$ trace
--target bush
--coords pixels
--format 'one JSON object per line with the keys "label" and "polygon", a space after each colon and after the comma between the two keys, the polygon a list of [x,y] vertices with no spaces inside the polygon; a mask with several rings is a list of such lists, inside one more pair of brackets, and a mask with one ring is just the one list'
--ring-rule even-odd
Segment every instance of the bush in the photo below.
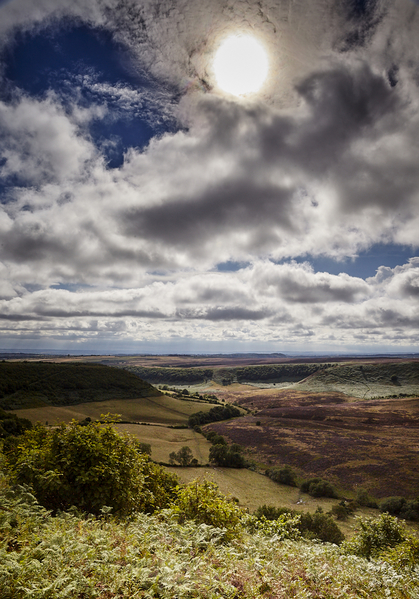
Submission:
{"label": "bush", "polygon": [[[55,429],[51,430],[39,424],[19,438],[19,444],[5,456],[12,478],[17,484],[30,484],[38,500],[43,506],[54,511],[67,509],[73,506],[90,513],[99,514],[104,505],[110,507],[119,515],[126,515],[137,509],[148,509],[153,511],[156,500],[153,494],[160,487],[156,480],[151,480],[150,475],[160,478],[166,486],[175,485],[174,481],[166,477],[149,463],[149,457],[139,451],[139,443],[131,437],[119,435],[109,424],[90,423],[81,427],[74,422],[68,425],[63,424]],[[168,489],[161,489],[158,493],[165,495]]]}
{"label": "bush", "polygon": [[363,506],[373,508],[378,508],[378,505],[376,501],[372,498],[370,496],[366,490],[364,489],[358,489],[356,497],[356,502],[361,506]]}
{"label": "bush", "polygon": [[200,483],[194,481],[183,487],[178,488],[176,504],[174,510],[180,523],[182,523],[186,520],[193,520],[198,523],[226,529],[225,539],[232,539],[238,534],[244,513],[235,503],[219,492],[218,487],[215,483],[208,481]]}
{"label": "bush", "polygon": [[32,424],[30,420],[24,418],[20,418],[13,414],[0,409],[0,439],[6,439],[12,436],[17,436],[23,434],[24,431],[32,428]]}
{"label": "bush", "polygon": [[344,535],[332,517],[328,514],[324,514],[319,507],[314,514],[306,513],[302,513],[299,527],[302,534],[305,538],[312,539],[317,539],[323,542],[327,542],[339,545],[344,539]]}
{"label": "bush", "polygon": [[357,506],[356,502],[343,500],[337,504],[333,505],[331,510],[331,514],[336,517],[337,520],[347,520],[347,518],[355,512]]}
{"label": "bush", "polygon": [[218,444],[211,447],[209,453],[209,461],[221,467],[242,468],[247,467],[247,463],[242,453],[242,448],[239,444],[225,445]]}
{"label": "bush", "polygon": [[271,521],[276,520],[284,514],[289,513],[294,514],[292,515],[299,513],[294,510],[288,510],[290,509],[280,507],[280,508],[264,504],[258,507],[254,513],[254,516],[258,518],[264,518]]}
{"label": "bush", "polygon": [[314,514],[306,513],[302,513],[298,511],[285,508],[277,508],[273,506],[263,505],[258,507],[254,514],[255,517],[264,521],[275,521],[282,518],[286,515],[290,518],[300,517],[295,526],[303,537],[311,540],[316,539],[325,542],[339,544],[343,541],[344,536],[334,520],[329,514],[324,514],[319,508]]}
{"label": "bush", "polygon": [[201,411],[191,415],[188,421],[189,426],[192,428],[196,425],[201,425],[224,420],[240,416],[241,414],[240,410],[236,407],[228,404],[224,406],[217,406],[211,409],[207,412],[203,412]]}
{"label": "bush", "polygon": [[407,500],[403,497],[398,496],[395,496],[384,499],[380,504],[379,508],[381,512],[387,512],[391,514],[407,520],[419,521],[419,500]]}
{"label": "bush", "polygon": [[344,542],[342,546],[344,552],[352,554],[369,559],[380,556],[381,553],[396,547],[406,541],[408,537],[404,525],[395,517],[387,513],[383,513],[378,519],[366,518],[359,518],[359,531],[349,540]]}
{"label": "bush", "polygon": [[300,487],[301,492],[305,492],[309,494],[313,497],[324,497],[337,498],[337,494],[332,484],[319,478],[314,478],[303,482]]}
{"label": "bush", "polygon": [[291,486],[297,486],[296,481],[296,476],[294,472],[290,466],[286,465],[285,467],[279,468],[277,467],[266,470],[266,475],[270,478],[275,482]]}

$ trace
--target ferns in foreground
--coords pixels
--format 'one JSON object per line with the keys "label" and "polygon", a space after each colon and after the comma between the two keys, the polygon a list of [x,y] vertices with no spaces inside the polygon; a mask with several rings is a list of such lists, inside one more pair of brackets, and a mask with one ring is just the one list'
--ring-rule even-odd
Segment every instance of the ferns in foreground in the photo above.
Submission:
{"label": "ferns in foreground", "polygon": [[6,489],[0,495],[0,596],[4,599],[115,599],[175,599],[207,598],[218,599],[300,598],[357,599],[364,596],[373,599],[419,599],[419,571],[417,566],[406,567],[393,556],[393,562],[346,555],[335,545],[323,545],[305,541],[297,541],[278,535],[278,531],[254,530],[251,534],[243,530],[241,535],[227,542],[223,536],[224,529],[188,520],[180,524],[176,515],[167,509],[159,515],[139,514],[125,522],[108,517],[84,517],[74,511],[53,516],[39,506],[31,495],[23,489],[12,491]]}

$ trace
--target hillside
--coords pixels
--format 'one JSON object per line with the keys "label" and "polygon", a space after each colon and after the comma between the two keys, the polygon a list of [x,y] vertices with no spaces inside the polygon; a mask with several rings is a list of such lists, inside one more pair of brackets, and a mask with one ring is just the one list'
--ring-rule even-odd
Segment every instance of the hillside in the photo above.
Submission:
{"label": "hillside", "polygon": [[7,410],[14,409],[39,407],[48,405],[62,406],[101,401],[109,399],[133,399],[144,397],[161,396],[160,392],[149,384],[132,373],[119,369],[97,364],[69,363],[25,362],[4,362],[0,363],[0,407]]}
{"label": "hillside", "polygon": [[354,397],[366,399],[382,397],[402,397],[419,395],[419,361],[414,360],[399,362],[372,362],[337,364],[324,369],[319,369],[307,379],[298,385],[298,389],[316,392],[339,392]]}
{"label": "hillside", "polygon": [[201,384],[212,380],[220,384],[228,385],[234,382],[244,383],[251,382],[255,383],[264,382],[272,383],[297,382],[302,380],[329,365],[317,364],[255,364],[242,367],[218,366],[213,368],[191,367],[155,367],[124,365],[126,369],[153,384],[166,384],[189,385]]}

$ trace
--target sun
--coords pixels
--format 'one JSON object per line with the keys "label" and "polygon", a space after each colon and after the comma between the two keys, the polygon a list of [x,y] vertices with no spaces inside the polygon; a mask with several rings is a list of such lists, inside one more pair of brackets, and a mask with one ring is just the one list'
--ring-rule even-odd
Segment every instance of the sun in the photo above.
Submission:
{"label": "sun", "polygon": [[261,43],[255,38],[250,35],[233,35],[223,41],[215,55],[213,66],[216,81],[218,86],[225,92],[238,96],[257,93],[262,87],[267,77],[269,68],[269,62],[267,54]]}

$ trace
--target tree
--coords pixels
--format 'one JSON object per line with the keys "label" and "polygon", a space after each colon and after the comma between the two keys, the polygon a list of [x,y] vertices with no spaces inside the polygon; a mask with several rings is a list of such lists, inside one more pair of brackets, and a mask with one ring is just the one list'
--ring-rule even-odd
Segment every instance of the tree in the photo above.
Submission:
{"label": "tree", "polygon": [[242,468],[246,466],[246,461],[243,455],[241,446],[237,444],[232,444],[231,446],[218,444],[211,447],[209,453],[209,458],[210,462],[222,467]]}
{"label": "tree", "polygon": [[171,464],[179,463],[180,465],[185,467],[190,466],[194,459],[191,449],[187,446],[183,446],[178,452],[171,452],[169,456],[169,460]]}

